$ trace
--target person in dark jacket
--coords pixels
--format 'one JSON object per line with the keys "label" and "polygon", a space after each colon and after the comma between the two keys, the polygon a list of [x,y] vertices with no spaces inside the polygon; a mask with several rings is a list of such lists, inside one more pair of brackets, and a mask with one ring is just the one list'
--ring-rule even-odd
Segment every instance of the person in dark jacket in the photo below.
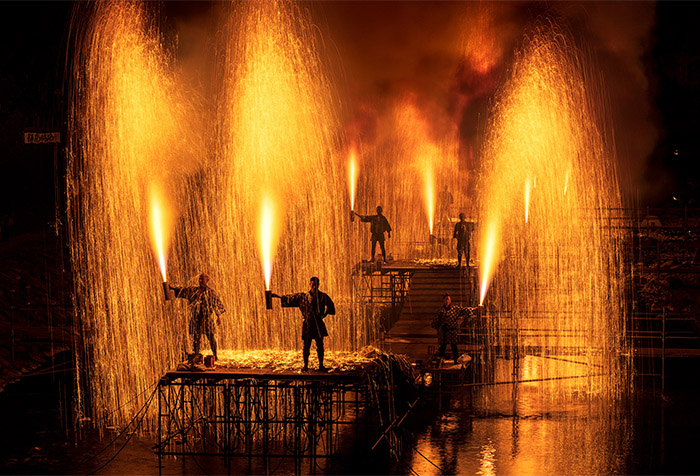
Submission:
{"label": "person in dark jacket", "polygon": [[460,321],[465,317],[474,317],[476,308],[472,308],[456,305],[451,303],[451,296],[448,294],[443,294],[443,305],[439,310],[432,322],[431,326],[438,331],[438,343],[439,347],[438,354],[440,358],[444,357],[447,344],[450,344],[455,364],[459,356],[458,351],[458,333]]}
{"label": "person in dark jacket", "polygon": [[459,214],[460,221],[455,224],[453,235],[453,239],[457,239],[457,248],[458,262],[457,267],[459,268],[461,265],[462,254],[464,253],[466,260],[466,267],[469,268],[470,256],[470,240],[471,234],[474,228],[474,224],[471,222],[467,222],[464,212]]}
{"label": "person in dark jacket", "polygon": [[311,277],[309,282],[310,290],[306,293],[300,293],[285,295],[281,296],[273,293],[272,297],[281,299],[281,303],[282,307],[298,307],[303,317],[302,332],[304,366],[302,371],[308,371],[308,364],[310,353],[311,342],[315,339],[319,365],[319,371],[327,371],[324,365],[324,347],[323,340],[328,334],[324,319],[328,315],[335,315],[335,309],[334,304],[330,297],[319,290],[320,281],[318,277]]}
{"label": "person in dark jacket", "polygon": [[215,361],[218,359],[217,352],[217,345],[215,335],[216,328],[213,315],[216,314],[216,324],[220,325],[220,315],[226,312],[221,300],[216,292],[208,286],[209,280],[209,276],[205,273],[199,274],[199,286],[178,287],[170,285],[170,289],[172,289],[176,298],[180,298],[188,300],[190,307],[189,334],[193,336],[193,349],[195,354],[199,353],[201,339],[201,335],[204,334],[208,337]]}
{"label": "person in dark jacket", "polygon": [[367,222],[371,223],[371,236],[372,250],[371,261],[374,261],[376,248],[376,244],[379,242],[383,258],[383,262],[387,263],[386,256],[384,232],[387,232],[388,238],[391,238],[391,233],[392,229],[389,224],[387,218],[382,214],[383,210],[381,206],[377,206],[376,211],[376,215],[362,215],[355,213],[362,222]]}

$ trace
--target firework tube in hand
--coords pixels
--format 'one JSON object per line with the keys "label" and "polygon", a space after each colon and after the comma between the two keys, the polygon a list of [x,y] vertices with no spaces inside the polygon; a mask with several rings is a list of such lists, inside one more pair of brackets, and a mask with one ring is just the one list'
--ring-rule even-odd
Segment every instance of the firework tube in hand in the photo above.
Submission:
{"label": "firework tube in hand", "polygon": [[162,283],[165,299],[166,301],[170,300],[171,296],[171,288],[169,283],[168,282],[164,282]]}
{"label": "firework tube in hand", "polygon": [[271,290],[266,290],[265,293],[265,297],[266,309],[270,310],[273,309],[272,302],[272,300],[273,294]]}

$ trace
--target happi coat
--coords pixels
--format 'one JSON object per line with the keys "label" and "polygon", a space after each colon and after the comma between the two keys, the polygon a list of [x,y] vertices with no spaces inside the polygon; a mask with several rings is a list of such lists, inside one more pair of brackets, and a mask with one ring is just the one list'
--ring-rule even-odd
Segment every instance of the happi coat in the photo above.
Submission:
{"label": "happi coat", "polygon": [[214,314],[218,316],[226,312],[221,300],[216,292],[211,288],[207,287],[202,289],[198,286],[190,286],[188,287],[173,287],[175,297],[188,300],[189,304],[189,334],[207,334],[212,333],[215,329],[215,323]]}
{"label": "happi coat", "polygon": [[360,220],[363,222],[370,222],[371,240],[374,241],[385,241],[384,233],[386,232],[390,233],[392,230],[386,217],[382,215],[377,214],[375,215],[360,216]]}
{"label": "happi coat", "polygon": [[286,295],[281,296],[281,303],[282,307],[298,307],[303,317],[302,332],[302,340],[316,339],[328,336],[327,328],[323,320],[327,314],[334,315],[335,311],[334,303],[328,295],[318,290],[314,296],[309,292]]}
{"label": "happi coat", "polygon": [[431,326],[438,331],[438,344],[458,344],[458,331],[460,318],[468,316],[473,318],[473,312],[469,308],[453,304],[448,307],[442,306],[433,320]]}

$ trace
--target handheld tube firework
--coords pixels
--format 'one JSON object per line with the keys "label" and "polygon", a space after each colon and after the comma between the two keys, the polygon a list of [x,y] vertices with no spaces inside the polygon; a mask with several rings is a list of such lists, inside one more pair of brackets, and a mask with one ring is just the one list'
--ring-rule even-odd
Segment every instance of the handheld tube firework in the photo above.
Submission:
{"label": "handheld tube firework", "polygon": [[172,295],[169,284],[166,280],[162,284],[164,293],[164,297],[166,301],[170,300],[172,296]]}

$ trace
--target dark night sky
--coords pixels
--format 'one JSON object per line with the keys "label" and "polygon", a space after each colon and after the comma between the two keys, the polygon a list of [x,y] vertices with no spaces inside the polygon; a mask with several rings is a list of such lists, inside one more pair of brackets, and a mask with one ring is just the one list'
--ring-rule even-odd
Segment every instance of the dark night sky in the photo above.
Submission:
{"label": "dark night sky", "polygon": [[[527,25],[542,12],[552,12],[587,43],[596,56],[609,90],[619,150],[644,204],[678,205],[670,196],[697,207],[700,194],[698,187],[700,150],[697,129],[700,119],[700,3],[691,2],[634,3],[574,2],[557,3],[511,2],[492,4],[493,50],[501,61],[498,71],[503,72]],[[411,92],[419,96],[426,111],[445,109],[454,79],[454,56],[459,53],[455,36],[475,28],[471,15],[479,4],[403,2],[337,2],[308,5],[342,63],[346,108],[352,113],[364,106],[379,112],[393,94]],[[3,17],[0,84],[0,142],[1,154],[0,215],[12,214],[20,226],[29,229],[45,225],[53,217],[54,147],[46,145],[23,145],[23,130],[65,130],[65,64],[72,6],[70,2],[1,2]],[[212,17],[210,3],[171,2],[161,8],[167,25],[179,31],[180,50],[187,52],[187,43]],[[481,109],[502,75],[489,78],[494,84],[468,86],[482,91]],[[59,164],[63,164],[65,142],[59,147]]]}

